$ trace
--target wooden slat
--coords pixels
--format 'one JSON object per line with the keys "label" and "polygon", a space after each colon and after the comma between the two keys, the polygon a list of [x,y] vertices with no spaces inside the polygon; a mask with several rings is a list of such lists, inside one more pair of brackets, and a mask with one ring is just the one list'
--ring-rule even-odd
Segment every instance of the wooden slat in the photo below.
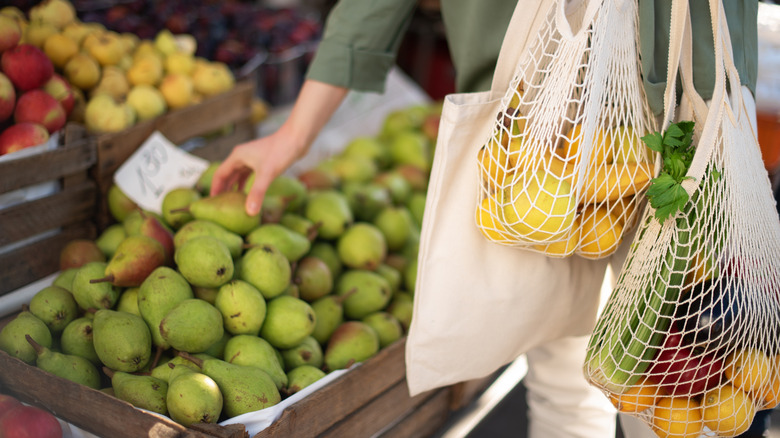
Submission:
{"label": "wooden slat", "polygon": [[0,163],[0,193],[5,193],[43,182],[55,180],[65,176],[84,171],[93,165],[96,161],[95,145],[87,140],[82,140],[62,146],[54,150],[39,154]]}
{"label": "wooden slat", "polygon": [[60,232],[50,237],[43,238],[18,249],[0,254],[0,295],[10,292],[42,278],[59,270],[59,254],[64,245],[75,238],[86,238],[91,239],[95,238],[95,229],[93,223],[85,221],[62,229]]}
{"label": "wooden slat", "polygon": [[[421,405],[432,396],[430,392],[423,393],[413,397],[409,396],[406,380],[402,380],[391,388],[345,418],[325,432],[317,436],[323,438],[360,437],[367,437],[372,436],[408,413],[412,409]],[[439,401],[446,411],[448,401],[446,396]],[[447,392],[447,390],[440,390],[440,392]]]}
{"label": "wooden slat", "polygon": [[447,407],[449,396],[449,391],[441,390],[436,392],[422,404],[416,407],[389,427],[380,433],[377,437],[386,438],[419,438],[428,437],[432,435],[444,425],[450,412]]}
{"label": "wooden slat", "polygon": [[91,220],[94,213],[96,191],[95,184],[90,181],[84,181],[79,186],[42,198],[0,210],[0,221],[3,225],[0,229],[0,247],[34,236],[43,232],[80,222]]}
{"label": "wooden slat", "polygon": [[0,387],[6,392],[26,402],[43,408],[74,425],[102,437],[121,438],[147,437],[152,438],[206,438],[210,435],[185,428],[169,419],[138,410],[128,403],[88,387],[60,378],[29,365],[0,351]]}
{"label": "wooden slat", "polygon": [[303,437],[313,437],[322,433],[372,400],[378,395],[402,381],[405,377],[404,348],[406,338],[402,339],[382,350],[375,356],[339,378],[284,410],[279,419],[267,428],[254,436],[254,438]]}
{"label": "wooden slat", "polygon": [[466,406],[482,392],[498,377],[499,373],[494,373],[483,378],[462,382],[452,385],[451,398],[449,404],[449,409],[453,411],[458,410]]}

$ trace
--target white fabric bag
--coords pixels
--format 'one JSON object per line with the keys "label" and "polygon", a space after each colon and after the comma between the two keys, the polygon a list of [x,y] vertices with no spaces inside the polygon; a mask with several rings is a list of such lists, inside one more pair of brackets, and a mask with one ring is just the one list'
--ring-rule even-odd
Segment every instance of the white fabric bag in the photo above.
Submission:
{"label": "white fabric bag", "polygon": [[660,224],[654,208],[647,208],[615,288],[593,334],[583,369],[590,382],[610,397],[619,408],[651,424],[661,436],[669,432],[729,437],[745,432],[757,410],[771,408],[780,403],[780,301],[780,224],[751,118],[734,63],[725,14],[720,0],[710,0],[715,48],[716,81],[709,108],[692,84],[691,33],[687,0],[673,0],[664,130],[674,120],[676,79],[678,64],[684,92],[677,120],[694,120],[693,142],[696,150],[682,186],[690,197],[681,210]]}
{"label": "white fabric bag", "polygon": [[486,376],[530,349],[545,342],[567,336],[586,335],[592,330],[598,308],[600,288],[607,263],[606,259],[596,261],[579,258],[556,259],[491,243],[482,236],[474,221],[474,201],[478,195],[479,169],[474,157],[492,128],[491,123],[498,111],[518,59],[524,51],[528,38],[539,26],[552,0],[538,0],[534,2],[519,2],[511,21],[500,54],[491,91],[447,96],[443,109],[422,226],[414,300],[414,314],[406,343],[407,382],[412,395],[442,386]]}
{"label": "white fabric bag", "polygon": [[544,253],[552,257],[567,257],[574,254],[588,258],[602,258],[614,253],[624,238],[631,233],[639,216],[644,191],[655,172],[654,156],[639,138],[656,130],[656,121],[649,106],[642,82],[638,35],[638,5],[632,0],[590,0],[568,17],[564,13],[565,0],[555,0],[520,63],[507,90],[500,114],[491,122],[494,127],[476,156],[480,166],[480,193],[476,208],[476,221],[486,238],[496,243]]}

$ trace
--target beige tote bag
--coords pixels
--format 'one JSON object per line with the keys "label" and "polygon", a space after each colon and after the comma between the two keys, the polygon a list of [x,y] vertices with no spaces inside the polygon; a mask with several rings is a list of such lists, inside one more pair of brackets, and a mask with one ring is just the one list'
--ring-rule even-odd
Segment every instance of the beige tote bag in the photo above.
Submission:
{"label": "beige tote bag", "polygon": [[[478,194],[479,169],[474,157],[492,131],[492,121],[500,111],[501,101],[531,35],[538,29],[553,0],[520,1],[511,21],[502,47],[491,90],[486,92],[448,95],[445,100],[428,192],[420,243],[414,301],[414,315],[406,343],[407,382],[411,395],[458,382],[485,376],[537,345],[562,337],[589,334],[594,325],[599,301],[600,288],[608,259],[588,260],[578,257],[556,259],[540,254],[497,245],[485,239],[475,224],[474,207]],[[568,8],[578,7],[574,1]]]}

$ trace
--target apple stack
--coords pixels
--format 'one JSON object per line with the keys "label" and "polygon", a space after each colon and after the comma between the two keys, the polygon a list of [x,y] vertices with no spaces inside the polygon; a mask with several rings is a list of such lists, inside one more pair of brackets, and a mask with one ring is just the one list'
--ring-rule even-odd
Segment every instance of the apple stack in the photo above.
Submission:
{"label": "apple stack", "polygon": [[22,30],[17,20],[8,15],[0,14],[0,155],[2,155],[47,142],[51,135],[63,128],[74,105],[73,95],[66,80],[55,72],[52,62],[43,51],[33,45],[24,43],[22,37]]}

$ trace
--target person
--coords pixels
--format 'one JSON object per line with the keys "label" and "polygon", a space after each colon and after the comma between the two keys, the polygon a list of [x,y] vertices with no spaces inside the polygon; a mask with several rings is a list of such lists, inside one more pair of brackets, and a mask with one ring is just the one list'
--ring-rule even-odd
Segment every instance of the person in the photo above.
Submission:
{"label": "person", "polygon": [[[386,75],[393,65],[402,40],[416,7],[417,0],[339,0],[327,16],[323,37],[289,116],[275,133],[236,146],[214,173],[211,194],[217,194],[236,184],[242,185],[250,174],[255,173],[254,182],[248,192],[246,210],[248,214],[259,214],[265,192],[272,180],[305,154],[314,140],[344,99],[349,90],[383,92]],[[585,381],[582,370],[588,336],[559,339],[527,352],[528,373],[524,380],[526,387],[530,438],[571,437],[596,438],[616,436],[615,410],[606,397]],[[441,0],[440,7],[448,44],[456,76],[456,92],[474,92],[489,89],[502,41],[517,2],[510,0]],[[666,76],[666,62],[671,0],[638,0],[640,13],[640,37],[645,86],[652,108],[660,115]],[[754,92],[757,60],[756,30],[757,0],[725,2],[737,67],[744,84]],[[695,84],[705,99],[711,92],[714,74],[706,71],[713,47],[707,0],[690,0],[696,42],[694,50]],[[627,438],[655,437],[647,425],[633,417],[621,416],[622,431]],[[619,267],[622,262],[618,259],[613,265]]]}

